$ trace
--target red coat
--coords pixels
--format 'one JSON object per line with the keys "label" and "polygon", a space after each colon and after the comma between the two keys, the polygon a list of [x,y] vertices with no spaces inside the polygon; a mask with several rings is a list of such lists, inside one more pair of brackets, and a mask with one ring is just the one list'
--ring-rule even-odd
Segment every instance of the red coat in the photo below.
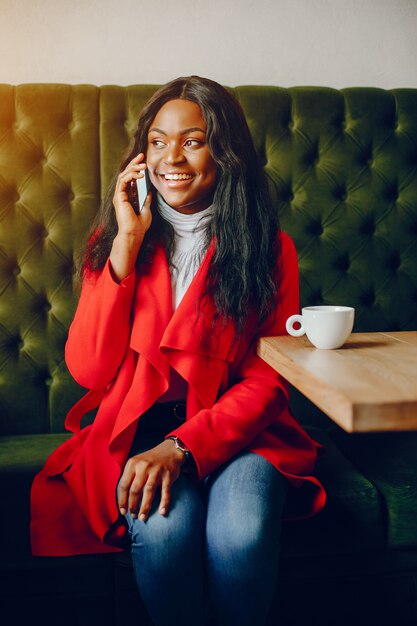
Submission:
{"label": "red coat", "polygon": [[[151,267],[130,275],[119,284],[113,280],[109,264],[84,282],[76,314],[70,329],[66,346],[66,362],[75,380],[90,391],[72,408],[66,418],[66,428],[75,434],[55,450],[33,482],[31,498],[32,509],[31,536],[33,554],[54,556],[119,551],[125,546],[125,526],[117,508],[116,490],[135,432],[138,419],[169,387],[170,367],[175,368],[188,383],[187,419],[175,432],[192,452],[201,479],[244,448],[262,455],[287,477],[292,486],[285,514],[286,518],[309,517],[323,508],[325,501],[324,488],[312,474],[319,447],[295,421],[288,409],[288,383],[256,355],[257,338],[250,328],[237,342],[233,342],[233,327],[231,323],[217,333],[211,327],[215,305],[206,304],[203,316],[198,314],[196,306],[213,252],[212,244],[177,310],[173,313],[169,268],[163,248],[158,249]],[[299,311],[298,268],[295,248],[290,237],[281,234],[282,254],[281,283],[275,318],[262,328],[262,335],[285,334],[285,319]],[[98,405],[98,412],[92,425],[81,428],[80,421],[84,414]],[[200,337],[205,333],[221,337],[220,342],[201,344]]]}

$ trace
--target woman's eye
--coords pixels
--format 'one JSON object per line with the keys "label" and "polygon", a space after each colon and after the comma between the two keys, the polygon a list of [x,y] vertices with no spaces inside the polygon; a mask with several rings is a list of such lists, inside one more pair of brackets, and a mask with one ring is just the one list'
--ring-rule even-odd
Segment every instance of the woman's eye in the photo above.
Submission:
{"label": "woman's eye", "polygon": [[164,146],[164,142],[160,140],[154,140],[151,142],[154,147],[159,148],[160,148]]}
{"label": "woman's eye", "polygon": [[192,147],[199,146],[203,143],[202,142],[196,139],[187,139],[184,145],[187,147]]}

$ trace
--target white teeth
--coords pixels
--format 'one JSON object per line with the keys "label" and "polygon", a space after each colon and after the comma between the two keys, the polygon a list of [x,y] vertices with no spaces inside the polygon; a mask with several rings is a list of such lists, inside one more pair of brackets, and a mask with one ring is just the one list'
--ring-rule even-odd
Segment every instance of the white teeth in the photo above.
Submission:
{"label": "white teeth", "polygon": [[165,174],[164,176],[166,180],[187,180],[192,178],[192,175],[190,174]]}

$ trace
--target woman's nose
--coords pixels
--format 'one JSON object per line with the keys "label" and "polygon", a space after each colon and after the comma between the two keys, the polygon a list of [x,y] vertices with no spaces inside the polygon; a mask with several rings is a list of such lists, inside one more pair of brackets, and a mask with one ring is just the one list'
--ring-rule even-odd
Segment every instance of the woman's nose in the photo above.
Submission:
{"label": "woman's nose", "polygon": [[172,164],[185,161],[184,155],[179,145],[175,143],[168,145],[164,158],[167,163]]}

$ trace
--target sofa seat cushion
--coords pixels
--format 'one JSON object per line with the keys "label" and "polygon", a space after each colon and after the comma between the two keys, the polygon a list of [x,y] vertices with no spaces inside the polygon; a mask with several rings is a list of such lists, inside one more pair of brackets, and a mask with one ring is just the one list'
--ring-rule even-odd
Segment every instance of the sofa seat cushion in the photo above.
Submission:
{"label": "sofa seat cushion", "polygon": [[356,554],[383,550],[386,546],[386,519],[384,502],[373,482],[355,466],[333,440],[326,431],[315,427],[305,427],[309,434],[326,448],[324,453],[317,463],[316,474],[325,487],[327,494],[327,501],[324,510],[310,519],[284,523],[283,528],[282,557],[306,557]]}
{"label": "sofa seat cushion", "polygon": [[114,586],[114,559],[112,554],[85,555],[69,557],[31,557],[29,527],[30,519],[30,490],[34,476],[42,467],[50,453],[71,434],[36,434],[32,435],[9,436],[0,438],[0,484],[3,506],[0,524],[0,540],[2,592],[2,613],[7,617],[6,622],[21,625],[36,621],[46,624],[54,624],[64,605],[68,608],[59,623],[85,625],[98,622],[104,626],[113,624],[112,615],[114,608],[113,590]]}
{"label": "sofa seat cushion", "polygon": [[[386,545],[385,506],[380,494],[371,481],[348,459],[348,455],[342,452],[325,431],[312,427],[308,430],[311,436],[325,447],[325,453],[317,463],[317,475],[326,487],[328,498],[324,511],[311,519],[283,524],[283,556],[304,556],[342,554],[383,549]],[[0,437],[0,484],[9,515],[1,516],[1,553],[13,560],[27,558],[30,554],[29,532],[30,510],[30,489],[34,476],[42,467],[50,453],[70,435],[66,434],[41,434]]]}
{"label": "sofa seat cushion", "polygon": [[339,429],[335,429],[332,438],[343,453],[375,487],[380,495],[386,519],[387,529],[387,541],[388,547],[396,550],[401,549],[417,549],[417,432],[399,432],[360,434],[349,434]]}
{"label": "sofa seat cushion", "polygon": [[29,534],[30,512],[30,491],[32,482],[35,475],[41,469],[47,458],[58,445],[71,435],[62,434],[43,434],[8,436],[0,438],[0,486],[5,514],[0,515],[0,550],[3,562],[9,562],[14,564],[18,561],[25,560],[30,556],[30,538]]}

